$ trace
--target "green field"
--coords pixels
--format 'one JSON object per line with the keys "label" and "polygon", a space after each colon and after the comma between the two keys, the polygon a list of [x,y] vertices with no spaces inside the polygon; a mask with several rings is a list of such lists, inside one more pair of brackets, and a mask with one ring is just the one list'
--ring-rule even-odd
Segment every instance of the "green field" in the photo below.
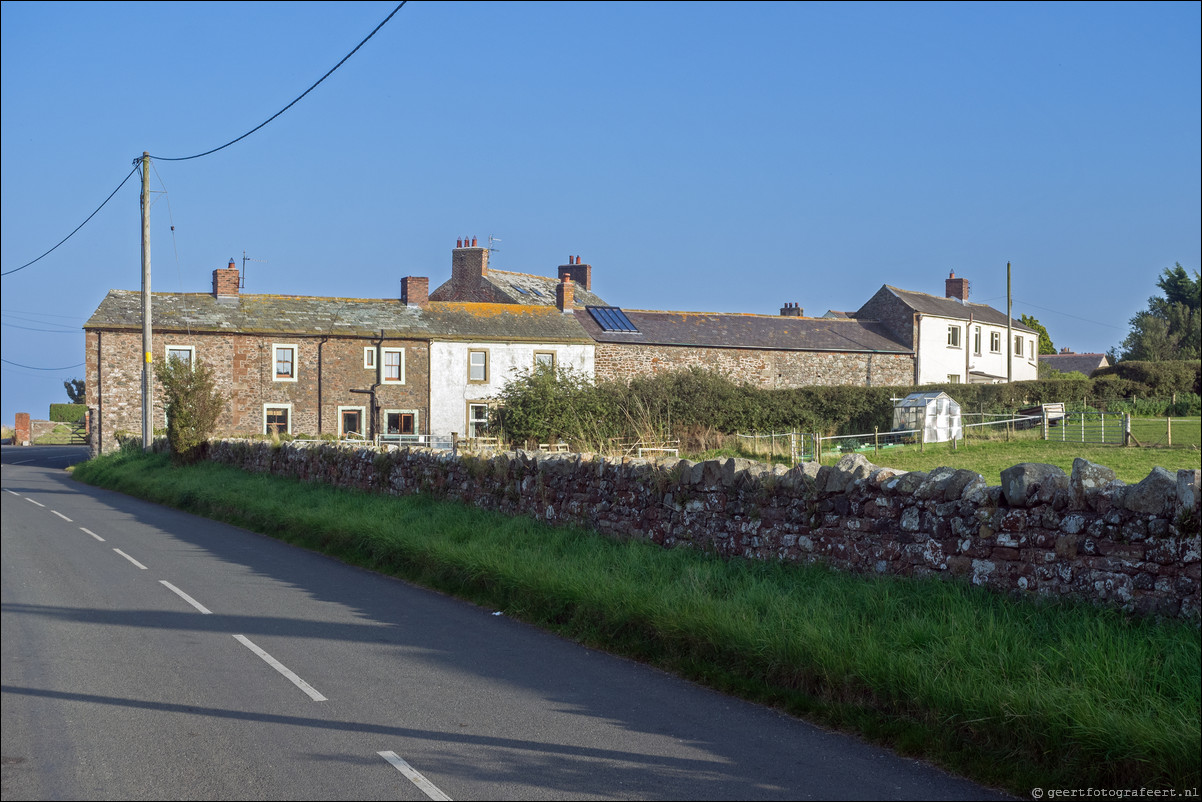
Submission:
{"label": "green field", "polygon": [[620,541],[420,496],[397,498],[346,491],[209,464],[172,468],[166,456],[133,454],[108,456],[76,466],[76,478],[248,528],[473,601],[592,646],[650,663],[696,681],[863,737],[1025,796],[1032,787],[1197,789],[1202,751],[1202,643],[1197,622],[1142,620],[1086,605],[1010,599],[960,582],[857,576],[810,566],[722,559],[690,549],[667,550],[639,541]]}

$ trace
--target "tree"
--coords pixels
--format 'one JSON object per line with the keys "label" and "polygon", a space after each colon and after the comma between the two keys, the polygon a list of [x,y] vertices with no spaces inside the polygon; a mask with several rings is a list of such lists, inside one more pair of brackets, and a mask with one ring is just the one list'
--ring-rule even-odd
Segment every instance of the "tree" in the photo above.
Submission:
{"label": "tree", "polygon": [[178,463],[194,462],[201,458],[205,444],[216,429],[218,420],[227,403],[217,389],[214,374],[199,358],[190,361],[172,357],[155,365],[155,374],[162,387],[167,420],[167,434],[173,460]]}
{"label": "tree", "polygon": [[64,386],[71,404],[82,404],[86,403],[85,388],[85,382],[81,379],[71,379],[64,382]]}
{"label": "tree", "polygon": [[1202,314],[1199,309],[1202,304],[1202,282],[1198,271],[1194,271],[1192,279],[1188,271],[1178,263],[1172,268],[1165,268],[1156,284],[1165,295],[1149,297],[1147,309],[1139,313],[1130,320],[1131,331],[1119,347],[1119,359],[1148,361],[1189,360],[1198,359],[1202,354]]}
{"label": "tree", "polygon": [[1055,355],[1057,352],[1048,332],[1044,326],[1034,317],[1023,314],[1020,319],[1022,324],[1027,326],[1039,334],[1038,349],[1039,355]]}

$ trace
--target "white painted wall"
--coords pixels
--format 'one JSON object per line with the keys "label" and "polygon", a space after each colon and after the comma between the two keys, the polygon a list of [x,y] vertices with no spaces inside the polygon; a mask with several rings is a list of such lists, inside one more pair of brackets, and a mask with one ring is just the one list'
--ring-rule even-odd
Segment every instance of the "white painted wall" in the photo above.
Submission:
{"label": "white painted wall", "polygon": [[[467,430],[467,406],[469,401],[483,401],[495,396],[519,369],[529,369],[534,366],[535,352],[554,352],[558,367],[569,367],[590,377],[594,376],[594,346],[590,344],[552,344],[485,342],[432,342],[430,348],[430,433],[436,437],[447,437],[453,431],[464,437]],[[488,381],[484,383],[468,382],[468,353],[474,350],[488,351]]]}
{"label": "white painted wall", "polygon": [[[1005,380],[1007,373],[1006,328],[974,322],[925,315],[919,320],[918,362],[919,384],[949,382],[949,375],[958,375],[961,383],[972,381],[967,371],[980,371]],[[1023,356],[1014,356],[1012,365],[1014,381],[1034,380],[1038,377],[1037,358],[1037,335],[1016,330],[1012,334],[1023,339]],[[948,326],[958,326],[960,330],[960,347],[947,346]],[[994,331],[1000,334],[1000,351],[991,351],[991,335]],[[978,325],[981,330],[981,349],[979,354],[975,351],[974,335]]]}

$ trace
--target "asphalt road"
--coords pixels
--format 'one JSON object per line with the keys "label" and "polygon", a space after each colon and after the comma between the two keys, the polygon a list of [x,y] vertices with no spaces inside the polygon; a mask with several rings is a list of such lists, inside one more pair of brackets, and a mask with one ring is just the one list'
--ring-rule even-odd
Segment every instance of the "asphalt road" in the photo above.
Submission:
{"label": "asphalt road", "polygon": [[3,799],[13,799],[744,799],[997,799],[1008,798],[924,764],[685,682],[642,665],[575,645],[499,614],[246,531],[76,483],[61,468],[87,455],[73,447],[4,448],[2,452],[2,646]]}

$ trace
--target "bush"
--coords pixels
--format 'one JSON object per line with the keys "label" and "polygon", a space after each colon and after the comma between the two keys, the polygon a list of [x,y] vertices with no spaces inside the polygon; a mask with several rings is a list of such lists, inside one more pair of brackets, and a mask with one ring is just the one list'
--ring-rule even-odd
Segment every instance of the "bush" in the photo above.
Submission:
{"label": "bush", "polygon": [[204,446],[216,428],[217,422],[225,407],[225,399],[217,392],[212,371],[198,358],[190,361],[173,358],[156,364],[155,375],[162,385],[167,421],[167,437],[174,462],[181,464],[195,462],[203,456]]}
{"label": "bush", "polygon": [[49,420],[53,422],[74,423],[84,420],[87,412],[87,407],[83,404],[52,403],[49,407]]}

